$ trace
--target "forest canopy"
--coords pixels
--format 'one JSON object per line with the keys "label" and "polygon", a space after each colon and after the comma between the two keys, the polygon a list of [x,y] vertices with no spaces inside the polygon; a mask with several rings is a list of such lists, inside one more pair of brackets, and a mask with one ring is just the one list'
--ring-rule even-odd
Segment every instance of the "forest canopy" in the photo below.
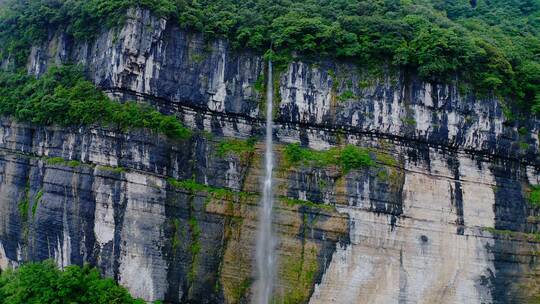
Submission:
{"label": "forest canopy", "polygon": [[334,57],[353,61],[369,66],[386,65],[416,70],[420,76],[429,81],[444,82],[458,79],[473,86],[478,93],[491,93],[514,100],[522,108],[540,112],[540,0],[282,0],[30,0],[9,0],[0,13],[0,43],[3,57],[10,55],[20,64],[25,63],[29,45],[45,39],[51,30],[62,29],[77,39],[91,39],[98,33],[101,26],[113,27],[122,24],[127,8],[139,6],[151,9],[154,14],[175,21],[180,27],[204,33],[209,38],[226,37],[234,47],[248,48],[263,52],[271,47],[280,58],[290,59],[293,53],[307,58]]}

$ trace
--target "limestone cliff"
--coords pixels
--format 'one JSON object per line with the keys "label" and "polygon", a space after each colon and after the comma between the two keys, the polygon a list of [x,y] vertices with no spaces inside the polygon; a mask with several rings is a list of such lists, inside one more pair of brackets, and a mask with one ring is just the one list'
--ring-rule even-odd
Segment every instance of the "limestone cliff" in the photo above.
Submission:
{"label": "limestone cliff", "polygon": [[[279,279],[275,297],[278,303],[519,303],[534,300],[538,290],[539,211],[528,203],[529,188],[539,184],[538,121],[530,120],[519,125],[505,117],[505,105],[496,99],[463,94],[454,86],[421,82],[413,73],[389,70],[374,76],[350,63],[325,61],[310,63],[295,61],[276,76],[275,140],[278,157],[275,228],[278,233]],[[95,41],[74,41],[64,33],[52,33],[46,44],[33,46],[27,67],[29,72],[38,75],[52,65],[73,62],[83,65],[92,81],[116,99],[149,102],[165,113],[174,113],[196,132],[190,140],[174,141],[142,129],[125,133],[99,126],[70,129],[19,124],[5,117],[0,125],[0,268],[10,267],[27,260],[55,259],[59,265],[90,262],[127,287],[135,296],[175,303],[249,303],[254,275],[253,263],[260,185],[262,152],[264,60],[259,54],[232,50],[225,41],[206,41],[201,35],[184,31],[165,19],[154,18],[147,10],[132,10],[123,28],[102,31]],[[351,143],[367,149],[377,165],[345,172],[338,167],[286,162],[283,150],[292,142],[318,151]]]}

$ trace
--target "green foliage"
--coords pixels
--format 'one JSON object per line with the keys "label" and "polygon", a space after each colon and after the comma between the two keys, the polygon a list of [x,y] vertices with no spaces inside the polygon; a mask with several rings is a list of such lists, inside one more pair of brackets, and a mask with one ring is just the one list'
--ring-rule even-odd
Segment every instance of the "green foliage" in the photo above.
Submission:
{"label": "green foliage", "polygon": [[[18,202],[18,206],[19,214],[20,215],[23,222],[26,222],[28,218],[28,214],[30,205],[30,197],[29,199],[30,185],[28,179],[27,181],[24,190],[22,199]],[[27,227],[25,227],[25,235],[27,232]]]}
{"label": "green foliage", "polygon": [[195,278],[199,253],[201,249],[200,238],[201,231],[197,220],[192,213],[188,221],[188,224],[190,228],[191,234],[190,245],[189,250],[191,254],[191,260],[192,258],[190,270],[187,276],[189,282],[193,282]]}
{"label": "green foliage", "polygon": [[193,256],[195,256],[199,254],[201,248],[200,245],[199,239],[201,231],[197,221],[195,217],[191,216],[188,222],[192,235],[192,242],[190,247],[190,251]]}
{"label": "green foliage", "polygon": [[197,183],[194,179],[182,180],[178,180],[171,178],[170,177],[167,181],[172,187],[184,189],[192,193],[200,192],[204,191],[208,191],[210,187],[203,184]]}
{"label": "green foliage", "polygon": [[347,90],[342,93],[342,94],[337,97],[339,101],[345,101],[357,98],[357,97],[352,91],[348,90]]}
{"label": "green foliage", "polygon": [[238,302],[246,293],[249,289],[252,284],[253,283],[251,278],[247,278],[243,280],[238,284],[234,284],[232,287],[232,294],[234,299]]}
{"label": "green foliage", "polygon": [[416,126],[416,120],[414,118],[410,117],[407,117],[402,119],[403,123],[405,123],[407,125],[412,126]]}
{"label": "green foliage", "polygon": [[317,167],[325,167],[331,165],[337,165],[339,162],[340,148],[331,148],[327,150],[323,151],[317,151],[307,148],[302,147],[297,143],[287,145],[284,150],[284,155],[286,162],[293,165],[296,164],[300,164],[309,165]]}
{"label": "green foliage", "polygon": [[41,201],[43,194],[43,189],[40,189],[36,194],[34,198],[34,201],[32,207],[32,218],[34,218],[37,210],[38,205]]}
{"label": "green foliage", "polygon": [[[166,116],[146,106],[132,102],[128,102],[123,104],[112,101],[103,93],[94,87],[92,83],[84,79],[84,75],[77,66],[64,66],[62,67],[54,67],[37,79],[33,77],[15,73],[0,72],[0,114],[14,116],[17,120],[41,124],[57,124],[63,126],[76,126],[100,123],[124,130],[132,128],[147,128],[162,133],[171,138],[182,139],[188,138],[191,134],[174,116]],[[78,164],[70,163],[71,167]]]}
{"label": "green foliage", "polygon": [[46,158],[46,163],[49,165],[58,165],[63,164],[67,162],[64,158],[60,157],[48,157],[50,158]]}
{"label": "green foliage", "polygon": [[484,227],[482,229],[491,233],[498,236],[507,238],[508,239],[523,239],[529,241],[536,242],[540,242],[540,233],[525,233],[517,231],[509,230],[498,229],[490,227]]}
{"label": "green foliage", "polygon": [[255,148],[254,146],[256,141],[255,137],[247,140],[243,140],[231,138],[227,138],[219,143],[216,151],[219,157],[223,157],[227,155],[237,155],[244,158],[248,155],[254,152]]}
{"label": "green foliage", "polygon": [[9,53],[19,66],[25,63],[29,53],[30,45],[41,42],[47,38],[50,30],[55,29],[62,30],[77,39],[83,40],[92,39],[99,33],[102,26],[113,27],[123,23],[128,8],[138,6],[151,9],[155,15],[164,17],[169,16],[179,8],[179,2],[172,0],[162,0],[158,1],[146,0],[91,0],[87,1],[77,0],[26,0],[22,1],[10,0],[0,10],[0,41],[3,46],[1,54],[5,58]]}
{"label": "green foliage", "polygon": [[254,88],[257,92],[262,93],[264,92],[265,86],[265,81],[264,76],[262,73],[256,80],[254,84]]}
{"label": "green foliage", "polygon": [[529,195],[529,203],[534,207],[540,207],[540,186],[532,186],[531,189],[531,191]]}
{"label": "green foliage", "polygon": [[307,166],[322,167],[333,165],[339,166],[345,173],[352,169],[358,169],[375,165],[375,163],[368,150],[364,148],[357,147],[353,145],[348,145],[344,147],[333,148],[323,151],[317,151],[302,147],[298,144],[288,144],[284,150],[284,155],[286,162],[290,165],[302,164]]}
{"label": "green foliage", "polygon": [[[292,254],[284,256],[280,262],[283,264],[281,276],[286,283],[290,288],[285,291],[282,297],[279,297],[277,302],[286,304],[301,303],[307,303],[311,294],[315,282],[316,276],[319,271],[320,266],[316,249],[312,247],[311,248],[302,243],[302,247],[300,256]],[[304,230],[309,224],[307,221],[307,215],[303,214],[303,222]]]}
{"label": "green foliage", "polygon": [[293,164],[298,163],[304,160],[308,154],[305,149],[301,147],[299,143],[293,143],[295,144],[290,144],[285,147],[284,152],[284,156],[287,161],[288,162]]}
{"label": "green foliage", "polygon": [[387,170],[383,168],[384,169],[379,170],[377,174],[377,178],[382,181],[388,181],[390,176]]}
{"label": "green foliage", "polygon": [[123,167],[117,166],[119,167],[105,166],[98,166],[98,169],[107,171],[111,172],[118,173],[118,174],[126,172],[126,169]]}
{"label": "green foliage", "polygon": [[77,167],[81,165],[81,162],[76,160],[71,160],[67,161],[66,165],[70,167]]}
{"label": "green foliage", "polygon": [[320,209],[324,210],[329,211],[335,210],[334,206],[329,205],[322,203],[317,203],[309,201],[302,200],[289,198],[289,197],[284,196],[280,198],[286,203],[284,204],[286,204],[290,206],[304,206],[315,209]]}
{"label": "green foliage", "polygon": [[250,196],[251,194],[247,192],[236,192],[226,188],[222,188],[210,186],[196,182],[195,179],[179,180],[172,178],[168,178],[167,181],[172,188],[182,189],[187,191],[192,194],[201,193],[206,193],[210,194],[207,198],[207,204],[212,198],[217,199],[224,199],[233,200],[237,194],[239,198]]}
{"label": "green foliage", "polygon": [[29,200],[27,196],[27,192],[25,192],[25,196],[20,202],[19,200],[18,207],[19,213],[23,221],[26,221],[28,217],[29,205],[30,204]]}
{"label": "green foliage", "polygon": [[125,288],[118,285],[114,280],[101,278],[98,270],[87,265],[83,267],[75,266],[69,266],[63,271],[59,270],[51,260],[46,262],[24,264],[15,270],[6,270],[0,274],[0,302],[7,304],[28,304],[51,303],[82,303],[105,304],[119,303],[126,304],[131,303],[144,304],[144,300],[133,299]]}
{"label": "green foliage", "polygon": [[389,154],[380,152],[376,152],[376,160],[382,164],[385,165],[394,167],[398,165],[398,161],[394,157]]}
{"label": "green foliage", "polygon": [[45,161],[48,165],[58,165],[71,167],[73,168],[81,166],[82,164],[80,161],[76,160],[67,160],[61,157],[47,157],[46,156]]}
{"label": "green foliage", "polygon": [[173,254],[175,254],[177,249],[180,244],[179,232],[180,230],[180,221],[178,218],[174,218],[172,221],[173,234],[172,235],[172,240],[171,247],[172,245]]}
{"label": "green foliage", "polygon": [[449,81],[458,76],[483,92],[511,97],[524,107],[531,107],[535,113],[540,111],[540,0],[477,0],[475,6],[468,0],[375,1],[371,0],[338,0],[334,1],[304,0],[271,1],[267,0],[164,0],[160,1],[142,0],[10,0],[0,12],[0,32],[1,58],[9,57],[21,67],[25,63],[30,46],[46,39],[51,31],[59,29],[78,39],[92,39],[102,26],[110,27],[122,24],[127,9],[136,6],[150,8],[156,15],[176,20],[181,27],[202,32],[208,37],[226,37],[236,48],[247,48],[263,51],[271,47],[276,51],[267,53],[278,64],[292,60],[291,54],[295,53],[308,58],[326,56],[350,59],[372,66],[387,64],[416,69],[423,78],[434,81]]}
{"label": "green foliage", "polygon": [[352,145],[347,145],[341,152],[340,159],[340,163],[342,168],[346,172],[352,169],[359,169],[363,167],[369,167],[374,165],[375,163],[371,157],[366,149],[359,148]]}

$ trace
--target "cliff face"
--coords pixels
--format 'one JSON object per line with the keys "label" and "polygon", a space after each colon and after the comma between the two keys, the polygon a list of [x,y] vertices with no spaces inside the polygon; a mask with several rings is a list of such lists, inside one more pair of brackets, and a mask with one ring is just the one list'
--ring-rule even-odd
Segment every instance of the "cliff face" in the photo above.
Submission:
{"label": "cliff face", "polygon": [[[532,120],[518,124],[507,119],[500,101],[460,94],[454,86],[424,83],[408,73],[387,71],[374,76],[349,63],[323,62],[312,64],[295,61],[276,76],[275,149],[278,157],[275,226],[278,236],[279,279],[275,298],[285,303],[522,303],[538,293],[538,211],[528,203],[528,192],[539,183],[538,122]],[[264,60],[255,53],[232,51],[225,41],[206,41],[199,35],[183,31],[167,20],[154,18],[144,10],[133,10],[123,28],[102,32],[94,42],[73,41],[60,32],[52,35],[47,43],[33,48],[27,66],[29,73],[40,74],[53,64],[76,62],[85,66],[92,81],[118,99],[150,102],[164,112],[174,113],[197,133],[188,141],[172,141],[146,131],[121,132],[102,127],[64,129],[20,124],[6,118],[0,122],[0,268],[6,268],[27,260],[55,259],[59,265],[90,262],[127,287],[133,294],[149,300],[164,299],[169,302],[224,303],[249,302],[254,275],[253,264],[262,163],[262,131]],[[377,165],[346,172],[332,165],[292,164],[284,160],[284,146],[297,142],[316,151],[347,144],[368,148]],[[253,147],[245,140],[249,138],[258,138]],[[230,152],[226,146],[245,147]]]}

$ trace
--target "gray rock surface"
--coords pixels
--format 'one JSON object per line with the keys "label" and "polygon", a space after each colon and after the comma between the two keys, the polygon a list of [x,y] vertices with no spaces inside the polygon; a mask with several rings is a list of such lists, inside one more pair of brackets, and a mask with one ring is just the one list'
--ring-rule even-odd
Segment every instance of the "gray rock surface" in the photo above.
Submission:
{"label": "gray rock surface", "polygon": [[[538,120],[514,122],[505,117],[505,106],[499,100],[460,94],[456,86],[424,83],[411,73],[386,71],[376,76],[349,63],[324,61],[313,65],[296,60],[277,76],[275,131],[278,166],[276,174],[278,204],[275,223],[278,234],[279,278],[275,299],[285,303],[524,303],[538,294],[539,210],[527,202],[531,187],[539,184]],[[219,153],[222,141],[261,136],[264,63],[261,55],[231,49],[225,40],[207,41],[200,35],[180,30],[173,22],[156,18],[144,10],[131,10],[125,27],[102,31],[94,42],[74,41],[64,33],[55,33],[46,44],[33,47],[27,68],[30,73],[40,75],[51,65],[72,62],[84,65],[90,78],[114,98],[151,103],[165,113],[174,113],[196,132],[192,139],[178,143],[144,130],[121,131],[97,126],[71,129],[20,124],[4,117],[0,130],[0,265],[1,269],[29,260],[55,259],[59,265],[92,263],[146,300],[162,299],[174,303],[249,303],[254,276],[253,261],[261,171],[262,142],[258,140],[253,153]],[[336,166],[287,165],[283,155],[284,145],[299,142],[315,151],[348,144],[369,148],[378,165],[345,173]],[[313,202],[299,205],[295,199]],[[191,187],[184,182],[193,179]]]}

